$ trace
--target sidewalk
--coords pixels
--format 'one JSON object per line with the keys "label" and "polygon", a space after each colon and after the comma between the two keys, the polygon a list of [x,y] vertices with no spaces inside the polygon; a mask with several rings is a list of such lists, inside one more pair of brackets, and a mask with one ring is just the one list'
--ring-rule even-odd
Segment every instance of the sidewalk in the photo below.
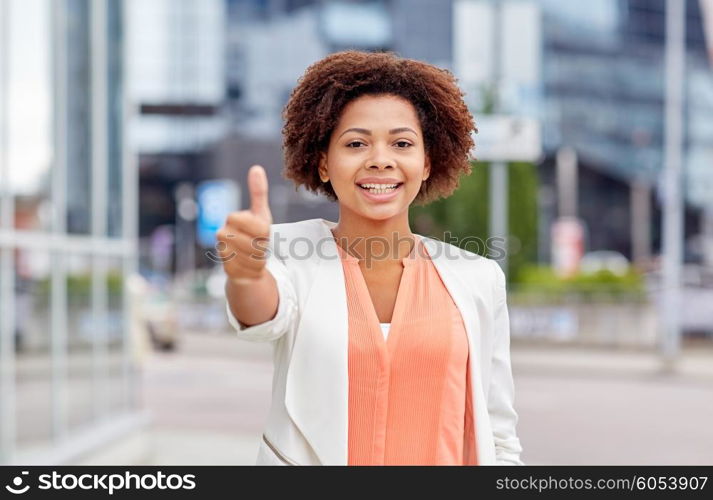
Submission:
{"label": "sidewalk", "polygon": [[166,353],[151,353],[145,363],[143,388],[144,404],[154,418],[149,431],[151,453],[147,465],[251,465],[255,463],[262,427],[269,411],[272,370],[270,345],[240,341],[228,334],[195,334],[182,335],[179,351]]}
{"label": "sidewalk", "polygon": [[511,344],[511,359],[514,372],[526,373],[534,371],[541,374],[549,373],[553,374],[588,375],[605,378],[636,377],[660,377],[665,379],[706,383],[713,383],[713,345],[702,345],[698,347],[687,347],[682,350],[672,372],[665,372],[663,360],[659,352],[650,350],[616,349],[600,347],[576,347],[551,343],[528,342],[513,340]]}
{"label": "sidewalk", "polygon": [[513,343],[511,350],[515,388],[515,408],[519,415],[518,432],[523,448],[523,462],[535,465],[713,465],[713,371],[713,352],[710,348],[685,349],[673,373],[664,373],[658,353]]}
{"label": "sidewalk", "polygon": [[[523,461],[528,464],[713,464],[713,353],[713,349],[685,350],[676,374],[663,374],[658,353],[531,344],[513,341],[511,348],[515,390],[515,407],[519,416],[518,431],[523,447]],[[226,332],[222,334],[184,334],[178,351],[171,353],[152,353],[147,359],[144,371],[144,398],[146,410],[152,414],[153,424],[150,430],[151,455],[146,463],[154,465],[176,464],[250,465],[254,463],[261,432],[269,409],[272,374],[271,350],[268,344],[243,342]]]}

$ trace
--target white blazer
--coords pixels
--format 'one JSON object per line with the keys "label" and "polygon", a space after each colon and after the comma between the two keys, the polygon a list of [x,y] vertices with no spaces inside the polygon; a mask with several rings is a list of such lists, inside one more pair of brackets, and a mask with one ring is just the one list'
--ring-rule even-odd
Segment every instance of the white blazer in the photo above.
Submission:
{"label": "white blazer", "polygon": [[[235,319],[226,301],[228,320],[242,340],[271,342],[273,348],[274,372],[272,386],[272,402],[258,452],[256,465],[348,465],[348,312],[343,270],[336,243],[330,230],[337,223],[318,218],[293,223],[273,224],[266,266],[276,279],[279,297],[278,309],[274,318],[261,324],[244,327]],[[510,362],[510,338],[504,274],[497,262],[439,240],[419,235],[425,244],[441,278],[463,317],[468,337],[472,395],[475,413],[477,458],[482,465],[504,464],[523,465],[520,459],[521,446],[515,430],[518,416],[513,406],[514,388]]]}

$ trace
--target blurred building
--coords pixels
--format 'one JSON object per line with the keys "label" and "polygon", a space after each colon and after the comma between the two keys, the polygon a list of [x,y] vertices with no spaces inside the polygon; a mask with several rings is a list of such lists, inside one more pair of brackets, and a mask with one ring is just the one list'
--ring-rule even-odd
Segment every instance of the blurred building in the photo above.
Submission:
{"label": "blurred building", "polygon": [[[477,118],[486,108],[495,63],[502,65],[499,80],[500,112],[537,118],[542,124],[544,155],[538,168],[542,184],[542,218],[546,227],[555,219],[558,208],[554,199],[556,153],[566,146],[575,150],[578,170],[578,215],[586,222],[586,249],[614,249],[635,260],[646,259],[660,248],[660,177],[663,159],[665,0],[599,0],[583,4],[561,0],[523,0],[501,3],[503,12],[498,25],[488,10],[494,3],[483,0],[398,0],[352,1],[228,0],[227,79],[232,135],[256,138],[279,147],[281,110],[297,80],[307,66],[330,52],[347,48],[395,50],[400,55],[424,60],[454,71]],[[686,260],[702,260],[701,236],[711,224],[713,192],[712,157],[713,75],[707,54],[701,9],[706,0],[688,0],[687,4],[686,153],[685,178]],[[229,164],[232,153],[217,161],[220,173],[242,180],[249,164]],[[288,201],[290,220],[314,215],[303,207],[300,196]],[[279,172],[281,157],[277,153],[264,159],[271,172]],[[316,200],[314,210],[326,216],[337,212]],[[549,259],[548,233],[543,233],[542,256]],[[494,39],[496,27],[501,37]]]}
{"label": "blurred building", "polygon": [[[177,211],[176,192],[187,193],[204,180],[219,178],[234,180],[244,201],[249,199],[245,183],[248,167],[257,163],[267,167],[276,221],[288,221],[316,217],[337,218],[338,206],[282,180],[281,112],[299,78],[308,66],[333,51],[346,49],[389,50],[454,71],[477,120],[488,111],[495,61],[502,66],[498,86],[502,113],[533,118],[541,122],[544,156],[537,161],[541,185],[541,260],[549,260],[549,227],[558,215],[555,167],[558,150],[573,148],[577,160],[578,214],[586,223],[586,250],[613,249],[634,260],[646,260],[660,249],[660,176],[663,154],[663,56],[665,0],[598,0],[582,6],[563,0],[502,1],[503,21],[498,26],[500,56],[495,58],[494,19],[485,8],[495,4],[485,0],[158,0],[150,2],[127,1],[128,88],[137,109],[131,131],[140,151],[140,236],[144,268],[151,268],[152,238],[173,229],[173,256],[160,272],[169,274],[196,267],[212,267],[188,230],[195,225],[189,210]],[[701,7],[707,0],[688,0],[686,122],[686,260],[699,261],[710,244],[713,225],[710,164],[711,71],[705,48]],[[74,203],[84,204],[80,185]],[[463,5],[476,14],[463,15]]]}
{"label": "blurred building", "polygon": [[127,16],[127,90],[132,101],[138,108],[138,114],[131,128],[132,137],[140,154],[193,152],[204,148],[224,135],[225,120],[220,112],[225,93],[225,13],[224,0],[156,0],[148,3],[137,0],[128,0],[126,4]]}
{"label": "blurred building", "polygon": [[134,161],[127,152],[124,131],[124,18],[121,2],[102,0],[3,0],[0,4],[0,368],[0,463],[71,463],[102,447],[126,438],[145,424],[138,401],[137,366],[129,321],[127,279],[135,267],[136,178]]}
{"label": "blurred building", "polygon": [[292,1],[228,0],[228,83],[234,131],[246,136],[278,137],[281,125],[280,113],[299,77],[309,65],[330,53],[351,48],[366,50],[396,49],[403,56],[426,60],[449,68],[451,63],[451,23],[450,2],[437,0],[403,0],[356,2]]}
{"label": "blurred building", "polygon": [[[127,90],[130,101],[135,110],[128,128],[139,155],[140,187],[140,240],[142,271],[175,272],[176,259],[172,259],[166,269],[151,269],[152,237],[176,225],[178,214],[176,207],[176,190],[182,183],[190,186],[214,176],[210,147],[225,135],[227,121],[223,109],[225,94],[225,0],[126,0]],[[192,248],[194,235],[190,233],[183,236],[178,249]]]}
{"label": "blurred building", "polygon": [[283,222],[319,217],[337,219],[338,206],[301,188],[296,189],[281,177],[282,161],[281,144],[282,110],[299,78],[308,66],[332,52],[353,48],[364,50],[395,50],[403,56],[425,60],[447,68],[451,67],[452,23],[449,0],[332,1],[309,0],[228,0],[227,68],[228,106],[230,120],[230,134],[216,150],[216,176],[234,179],[241,187],[244,200],[249,199],[245,182],[247,171],[252,164],[259,163],[267,168],[271,189],[271,199],[276,220]]}
{"label": "blurred building", "polygon": [[[660,247],[660,212],[664,150],[664,88],[665,0],[601,0],[583,5],[553,0],[541,0],[543,16],[543,103],[544,147],[551,155],[543,169],[545,178],[553,178],[554,153],[562,146],[574,147],[581,169],[579,211],[588,226],[588,248],[617,250],[634,259],[647,256]],[[713,177],[710,166],[713,161],[713,93],[713,72],[708,60],[699,0],[686,1],[685,149],[684,174],[686,261],[700,261],[702,257],[697,239],[702,232],[706,207],[713,199]],[[647,217],[636,217],[636,213],[651,214]]]}

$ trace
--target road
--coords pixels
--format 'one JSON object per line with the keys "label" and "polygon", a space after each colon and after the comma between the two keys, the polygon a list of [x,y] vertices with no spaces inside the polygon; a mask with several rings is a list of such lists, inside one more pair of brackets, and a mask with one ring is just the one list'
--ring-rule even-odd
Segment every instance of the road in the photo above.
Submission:
{"label": "road", "polygon": [[[686,350],[677,375],[662,374],[655,353],[520,344],[513,343],[512,354],[516,392],[515,407],[519,414],[518,432],[523,446],[522,460],[529,464],[595,464],[713,464],[713,370],[713,348]],[[226,465],[254,463],[260,433],[269,408],[272,369],[269,346],[241,341],[225,334],[184,334],[180,349],[174,353],[153,353],[147,360],[144,370],[143,398],[145,407],[153,414],[151,465],[209,464]]]}

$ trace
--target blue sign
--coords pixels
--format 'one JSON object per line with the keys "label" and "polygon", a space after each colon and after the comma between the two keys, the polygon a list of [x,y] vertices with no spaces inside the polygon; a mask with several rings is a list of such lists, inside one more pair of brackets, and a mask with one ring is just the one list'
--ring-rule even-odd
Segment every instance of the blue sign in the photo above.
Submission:
{"label": "blue sign", "polygon": [[229,213],[238,210],[240,193],[238,188],[234,181],[221,179],[206,181],[199,183],[196,190],[196,194],[199,212],[197,220],[197,240],[203,247],[214,247],[216,243],[215,233],[222,227]]}

